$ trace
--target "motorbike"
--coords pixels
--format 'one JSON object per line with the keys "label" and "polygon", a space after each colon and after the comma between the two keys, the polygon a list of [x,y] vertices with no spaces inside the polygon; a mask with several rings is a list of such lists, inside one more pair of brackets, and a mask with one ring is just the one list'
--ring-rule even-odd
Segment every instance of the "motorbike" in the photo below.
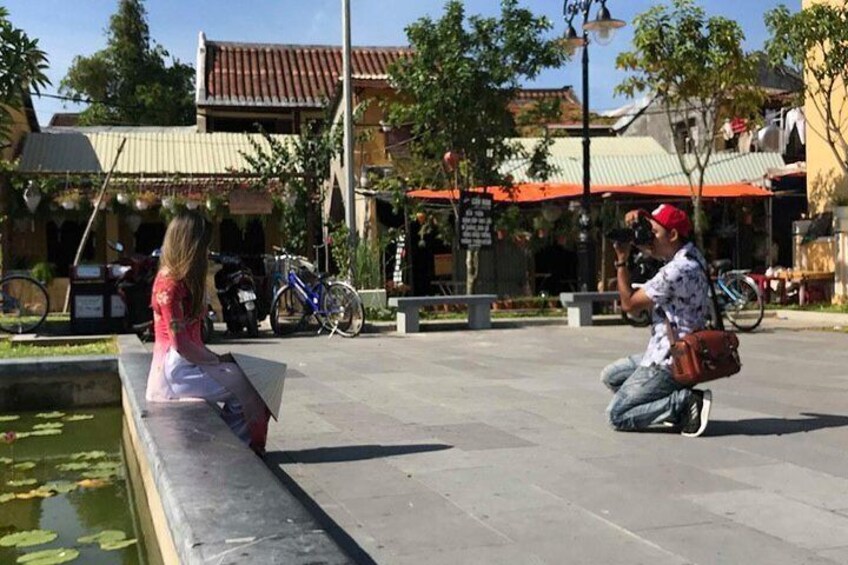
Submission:
{"label": "motorbike", "polygon": [[223,318],[228,330],[232,334],[237,334],[246,329],[248,337],[259,337],[258,323],[265,316],[260,316],[260,306],[257,295],[256,284],[251,270],[245,266],[239,257],[217,253],[211,253],[210,258],[216,263],[221,265],[221,269],[214,275],[215,287],[222,310]]}
{"label": "motorbike", "polygon": [[[160,250],[155,250],[149,255],[122,256],[115,262],[108,265],[110,279],[114,285],[117,293],[124,301],[126,329],[135,333],[144,341],[151,341],[153,337],[153,314],[151,306],[151,300],[153,284],[158,269]],[[201,337],[204,343],[208,343],[212,338],[215,313],[207,299],[207,310],[201,328]],[[125,247],[119,242],[108,241],[108,246],[118,253],[123,254]]]}

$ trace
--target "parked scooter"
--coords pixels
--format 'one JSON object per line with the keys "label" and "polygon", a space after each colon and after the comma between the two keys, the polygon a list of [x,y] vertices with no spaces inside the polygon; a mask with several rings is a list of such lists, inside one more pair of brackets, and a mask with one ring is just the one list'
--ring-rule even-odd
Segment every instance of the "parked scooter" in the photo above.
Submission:
{"label": "parked scooter", "polygon": [[[124,300],[126,323],[127,329],[135,333],[144,341],[149,341],[153,339],[153,314],[151,306],[152,287],[158,269],[160,250],[155,250],[149,255],[135,255],[131,257],[122,256],[117,262],[109,264],[110,278],[115,286],[117,293]],[[208,343],[212,337],[215,314],[207,298],[207,313],[201,326],[201,336],[204,343]],[[125,248],[121,243],[108,241],[109,247],[119,253],[123,253]]]}
{"label": "parked scooter", "polygon": [[215,262],[221,265],[221,269],[214,276],[216,291],[222,308],[223,318],[228,330],[232,334],[238,334],[245,328],[249,337],[258,337],[259,333],[258,326],[260,319],[265,317],[260,315],[255,282],[251,270],[245,266],[239,257],[235,256],[216,253],[211,253],[210,258]]}

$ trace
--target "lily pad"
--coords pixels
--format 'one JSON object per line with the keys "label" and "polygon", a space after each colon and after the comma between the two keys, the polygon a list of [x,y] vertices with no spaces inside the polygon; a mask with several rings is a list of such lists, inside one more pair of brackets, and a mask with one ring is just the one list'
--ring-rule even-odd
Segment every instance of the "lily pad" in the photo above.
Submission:
{"label": "lily pad", "polygon": [[137,539],[133,539],[108,542],[100,542],[100,550],[111,551],[121,549],[128,547],[137,543]]}
{"label": "lily pad", "polygon": [[90,460],[104,458],[108,455],[103,451],[90,451],[88,452],[79,452],[74,454],[70,456],[70,459],[75,460]]}
{"label": "lily pad", "polygon": [[124,466],[121,462],[117,461],[102,461],[96,463],[92,465],[92,469],[103,470],[115,470],[120,469]]}
{"label": "lily pad", "polygon": [[97,478],[93,478],[89,479],[83,479],[77,482],[76,484],[83,488],[100,488],[112,484],[108,481],[103,479]]}
{"label": "lily pad", "polygon": [[77,539],[78,543],[86,544],[93,543],[104,543],[121,541],[126,539],[126,533],[120,530],[105,530],[95,534],[81,537]]}
{"label": "lily pad", "polygon": [[68,416],[62,419],[66,422],[71,422],[84,421],[94,419],[94,415],[88,414],[76,414]]}
{"label": "lily pad", "polygon": [[39,490],[44,490],[53,491],[59,494],[64,494],[72,491],[77,489],[79,487],[76,483],[69,481],[51,481],[41,486]]}
{"label": "lily pad", "polygon": [[19,480],[12,480],[7,482],[8,486],[16,487],[33,485],[37,483],[37,479],[23,479]]}
{"label": "lily pad", "polygon": [[48,498],[54,496],[55,493],[52,491],[44,489],[40,487],[24,493],[18,493],[15,497],[19,499],[26,500],[36,498]]}
{"label": "lily pad", "polygon": [[40,413],[36,414],[35,418],[49,419],[63,418],[66,414],[62,412],[56,411],[45,413]]}
{"label": "lily pad", "polygon": [[0,503],[4,503],[8,502],[17,498],[17,497],[16,493],[0,493]]}
{"label": "lily pad", "polygon": [[19,463],[13,465],[13,468],[17,470],[28,470],[33,469],[36,465],[36,463],[31,461],[27,461]]}
{"label": "lily pad", "polygon": [[13,459],[5,457],[0,457],[0,464],[9,464],[13,463]]}
{"label": "lily pad", "polygon": [[35,430],[29,433],[29,435],[34,436],[46,436],[61,435],[64,431],[61,429],[50,428],[52,429],[43,429]]}
{"label": "lily pad", "polygon": [[28,547],[48,543],[54,540],[58,537],[58,533],[47,530],[30,530],[15,533],[4,536],[0,539],[0,546],[7,547]]}
{"label": "lily pad", "polygon": [[44,550],[23,555],[17,558],[16,562],[20,564],[39,565],[54,565],[69,562],[79,557],[79,551],[71,548],[56,549]]}
{"label": "lily pad", "polygon": [[93,466],[89,463],[81,462],[74,462],[70,463],[65,463],[56,465],[56,469],[60,471],[77,471],[90,469]]}
{"label": "lily pad", "polygon": [[31,436],[33,432],[17,432],[16,435],[16,439],[23,439]]}
{"label": "lily pad", "polygon": [[33,425],[33,430],[54,429],[58,429],[63,427],[65,425],[61,422],[47,422],[45,423],[37,424]]}
{"label": "lily pad", "polygon": [[108,480],[113,478],[119,475],[118,469],[96,469],[94,470],[86,471],[81,474],[82,477],[88,479],[95,479]]}
{"label": "lily pad", "polygon": [[20,415],[0,415],[0,422],[7,422],[14,421],[20,419]]}

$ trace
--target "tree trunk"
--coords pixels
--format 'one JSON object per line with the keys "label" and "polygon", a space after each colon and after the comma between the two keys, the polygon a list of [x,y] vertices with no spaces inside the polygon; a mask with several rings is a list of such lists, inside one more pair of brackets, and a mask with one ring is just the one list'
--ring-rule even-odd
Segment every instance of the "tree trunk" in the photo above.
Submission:
{"label": "tree trunk", "polygon": [[702,199],[698,196],[693,196],[693,220],[696,242],[699,249],[704,250],[704,238],[703,229],[704,231],[702,212]]}
{"label": "tree trunk", "polygon": [[528,297],[533,296],[534,294],[533,282],[535,269],[534,260],[534,254],[529,244],[524,248],[525,262],[525,276],[524,295]]}
{"label": "tree trunk", "polygon": [[479,249],[468,249],[466,252],[466,293],[471,295],[475,293],[479,267]]}

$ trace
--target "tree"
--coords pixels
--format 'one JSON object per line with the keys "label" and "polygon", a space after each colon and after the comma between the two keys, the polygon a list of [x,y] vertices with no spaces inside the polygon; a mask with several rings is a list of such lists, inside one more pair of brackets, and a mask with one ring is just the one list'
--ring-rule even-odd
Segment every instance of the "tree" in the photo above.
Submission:
{"label": "tree", "polygon": [[28,89],[32,89],[36,93],[50,82],[45,74],[47,63],[46,54],[39,48],[37,39],[32,39],[22,30],[10,23],[8,10],[0,5],[0,149],[8,144],[9,128],[12,117],[11,110],[20,108],[23,102],[22,95]]}
{"label": "tree", "polygon": [[117,12],[111,16],[109,28],[106,32],[107,47],[89,56],[76,56],[60,86],[60,92],[76,99],[89,102],[89,107],[82,113],[81,123],[90,125],[103,124],[149,125],[179,125],[195,123],[194,96],[194,68],[173,58],[169,67],[166,63],[170,56],[167,50],[151,40],[143,0],[120,0]]}
{"label": "tree", "polygon": [[812,131],[826,142],[836,158],[844,175],[848,177],[848,104],[846,90],[848,83],[848,5],[839,6],[822,3],[816,3],[793,14],[783,5],[765,14],[765,22],[772,36],[765,47],[773,65],[788,63],[805,71],[805,86],[801,95],[809,101],[822,121],[820,126],[807,122]]}
{"label": "tree", "polygon": [[[545,37],[553,27],[547,18],[534,16],[529,10],[519,8],[517,0],[502,0],[500,17],[466,16],[462,1],[452,0],[446,4],[444,14],[437,20],[425,17],[408,26],[405,33],[415,54],[397,62],[390,70],[392,84],[397,88],[403,102],[391,105],[389,114],[391,123],[410,127],[412,139],[410,149],[414,156],[437,164],[447,151],[460,159],[462,163],[451,172],[432,179],[431,188],[455,188],[461,191],[477,186],[508,185],[501,173],[502,163],[521,156],[519,148],[506,141],[517,133],[515,121],[508,107],[523,81],[532,80],[545,68],[560,66],[566,59],[566,51],[554,40]],[[473,292],[479,263],[479,252],[472,250],[466,256],[468,293]],[[458,200],[452,199],[455,218]],[[539,150],[547,152],[547,144]]]}
{"label": "tree", "polygon": [[298,252],[310,258],[314,256],[314,240],[317,229],[316,222],[322,203],[322,185],[329,179],[332,160],[341,152],[343,130],[334,126],[329,118],[322,121],[314,121],[306,124],[301,133],[291,142],[283,141],[262,130],[267,148],[252,137],[247,137],[254,153],[242,155],[250,166],[249,172],[259,175],[258,182],[262,188],[277,186],[285,193],[275,201],[281,215],[280,230],[286,247],[293,252]]}
{"label": "tree", "polygon": [[725,117],[749,117],[760,107],[761,95],[756,86],[756,58],[743,50],[744,33],[736,21],[717,16],[708,18],[704,10],[689,0],[673,0],[672,6],[658,5],[634,18],[635,32],[632,51],[621,53],[617,59],[617,68],[632,72],[615,90],[632,97],[637,93],[646,91],[654,95],[666,114],[671,130],[680,121],[687,122],[694,114],[700,134],[690,152],[682,145],[676,148],[681,168],[689,183],[694,211],[694,225],[698,244],[702,245],[704,222],[702,210],[702,196],[705,173],[713,153],[720,125]]}

